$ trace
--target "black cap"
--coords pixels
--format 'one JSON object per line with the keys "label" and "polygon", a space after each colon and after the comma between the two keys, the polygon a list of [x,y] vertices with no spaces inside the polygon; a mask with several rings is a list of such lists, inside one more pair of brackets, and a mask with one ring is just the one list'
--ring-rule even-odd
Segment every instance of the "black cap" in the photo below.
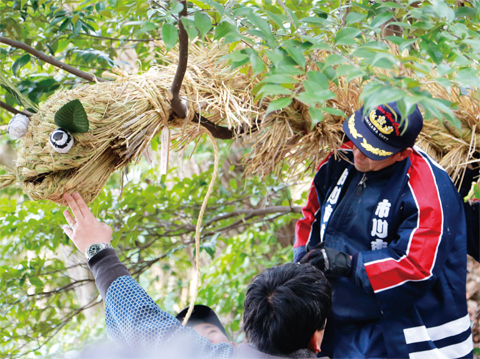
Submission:
{"label": "black cap", "polygon": [[[217,327],[229,338],[224,328],[219,319],[215,313],[210,307],[203,305],[195,305],[192,313],[186,325],[187,326],[192,327],[198,324],[205,323],[211,324]],[[188,312],[189,307],[187,307],[177,314],[176,319],[182,322]]]}
{"label": "black cap", "polygon": [[423,118],[417,106],[412,113],[405,119],[403,119],[399,110],[396,102],[380,105],[364,113],[364,107],[357,111],[347,120],[343,124],[343,130],[348,137],[354,144],[364,155],[373,160],[383,160],[408,147],[412,147],[423,126]]}

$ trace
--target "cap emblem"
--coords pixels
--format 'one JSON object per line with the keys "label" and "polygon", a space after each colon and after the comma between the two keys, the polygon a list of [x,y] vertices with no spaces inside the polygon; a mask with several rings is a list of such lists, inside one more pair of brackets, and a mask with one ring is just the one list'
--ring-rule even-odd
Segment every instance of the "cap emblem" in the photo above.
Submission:
{"label": "cap emblem", "polygon": [[354,124],[355,118],[355,114],[351,115],[348,121],[348,127],[350,131],[352,137],[356,139],[359,137],[363,137],[362,135],[358,133],[355,127],[355,122]]}
{"label": "cap emblem", "polygon": [[374,147],[366,142],[365,138],[363,138],[361,145],[366,150],[374,154],[379,156],[386,157],[390,156],[394,153],[393,152],[387,151],[380,149]]}
{"label": "cap emblem", "polygon": [[376,111],[375,109],[370,112],[369,118],[371,123],[382,133],[387,135],[391,133],[395,130],[393,126],[387,124],[387,122],[385,118],[385,116],[378,115],[377,116]]}

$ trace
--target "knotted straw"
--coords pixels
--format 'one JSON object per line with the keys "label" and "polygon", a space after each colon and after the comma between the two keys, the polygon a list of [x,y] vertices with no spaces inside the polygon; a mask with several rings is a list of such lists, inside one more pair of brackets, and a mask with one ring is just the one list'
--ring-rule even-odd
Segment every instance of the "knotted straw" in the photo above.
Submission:
{"label": "knotted straw", "polygon": [[204,129],[204,131],[210,139],[213,145],[214,149],[214,169],[210,183],[198,217],[196,228],[195,239],[195,248],[196,252],[195,261],[195,266],[194,289],[191,298],[189,308],[183,321],[183,325],[185,326],[189,319],[193,311],[195,303],[197,298],[200,285],[201,274],[200,269],[200,241],[201,227],[205,210],[207,206],[208,201],[213,191],[214,186],[216,179],[218,175],[219,161],[219,152],[216,141],[210,132]]}
{"label": "knotted straw", "polygon": [[[250,94],[251,78],[238,72],[230,72],[228,62],[219,59],[225,54],[223,48],[215,45],[207,51],[202,47],[190,46],[190,60],[180,93],[181,97],[187,100],[188,114],[186,119],[176,118],[169,102],[170,88],[177,69],[177,55],[172,51],[164,59],[165,63],[171,61],[171,65],[151,67],[146,73],[135,75],[124,74],[119,70],[103,75],[115,81],[80,86],[71,90],[61,89],[49,98],[31,118],[27,135],[19,141],[17,162],[13,173],[0,177],[0,189],[16,182],[33,201],[47,199],[66,206],[62,194],[76,191],[89,203],[98,195],[111,174],[116,170],[136,162],[155,136],[166,126],[180,129],[179,143],[188,143],[202,135],[193,119],[196,113],[207,116],[210,121],[232,128],[237,125],[247,126],[259,114]],[[67,154],[56,153],[49,143],[49,135],[58,127],[54,120],[55,114],[65,103],[78,98],[85,108],[91,129],[86,133],[73,133],[74,145]]]}

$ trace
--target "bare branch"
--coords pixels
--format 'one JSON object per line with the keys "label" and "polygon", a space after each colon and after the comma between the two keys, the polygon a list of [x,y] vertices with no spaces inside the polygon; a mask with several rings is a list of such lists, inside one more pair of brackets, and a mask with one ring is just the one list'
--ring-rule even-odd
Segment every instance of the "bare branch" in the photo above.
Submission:
{"label": "bare branch", "polygon": [[96,76],[82,71],[64,63],[46,54],[31,47],[26,44],[0,36],[0,43],[6,44],[15,48],[21,49],[31,54],[41,60],[75,75],[76,76],[84,79],[90,82],[106,82],[107,80],[97,77]]}
{"label": "bare branch", "polygon": [[179,30],[179,61],[173,82],[172,81],[171,92],[173,97],[171,103],[172,108],[176,115],[180,118],[185,118],[187,110],[186,106],[181,102],[179,95],[180,90],[187,67],[188,61],[188,35],[181,21],[182,17],[187,16],[187,7],[186,0],[182,0],[181,3],[183,5],[183,9],[179,14],[178,24]]}
{"label": "bare branch", "polygon": [[192,122],[200,123],[204,127],[216,138],[226,140],[235,138],[236,136],[248,132],[254,132],[258,130],[258,126],[254,126],[250,128],[242,128],[237,132],[224,126],[217,125],[201,115],[195,112]]}
{"label": "bare branch", "polygon": [[26,110],[21,111],[16,109],[13,107],[1,101],[0,102],[0,108],[2,108],[16,115],[17,114],[22,114],[28,117],[31,117],[33,114],[30,112]]}
{"label": "bare branch", "polygon": [[49,296],[55,294],[57,294],[61,292],[71,290],[75,288],[81,284],[82,283],[88,282],[92,282],[95,280],[93,279],[84,279],[80,280],[77,280],[66,285],[60,288],[55,289],[51,291],[35,293],[33,294],[26,294],[31,297],[38,296]]}
{"label": "bare branch", "polygon": [[274,206],[258,209],[236,210],[224,215],[216,217],[209,221],[204,223],[204,228],[211,224],[239,215],[246,214],[247,216],[243,218],[243,220],[251,218],[257,216],[262,216],[270,214],[279,213],[301,213],[301,207],[297,206],[290,207],[288,206]]}

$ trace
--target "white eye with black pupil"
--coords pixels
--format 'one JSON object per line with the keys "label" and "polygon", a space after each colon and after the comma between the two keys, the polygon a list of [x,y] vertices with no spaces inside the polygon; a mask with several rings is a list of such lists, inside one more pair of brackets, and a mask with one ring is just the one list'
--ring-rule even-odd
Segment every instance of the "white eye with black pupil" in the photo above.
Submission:
{"label": "white eye with black pupil", "polygon": [[49,142],[56,152],[62,153],[66,153],[72,148],[74,141],[72,135],[67,131],[61,128],[59,128],[54,131],[53,131],[49,137]]}

